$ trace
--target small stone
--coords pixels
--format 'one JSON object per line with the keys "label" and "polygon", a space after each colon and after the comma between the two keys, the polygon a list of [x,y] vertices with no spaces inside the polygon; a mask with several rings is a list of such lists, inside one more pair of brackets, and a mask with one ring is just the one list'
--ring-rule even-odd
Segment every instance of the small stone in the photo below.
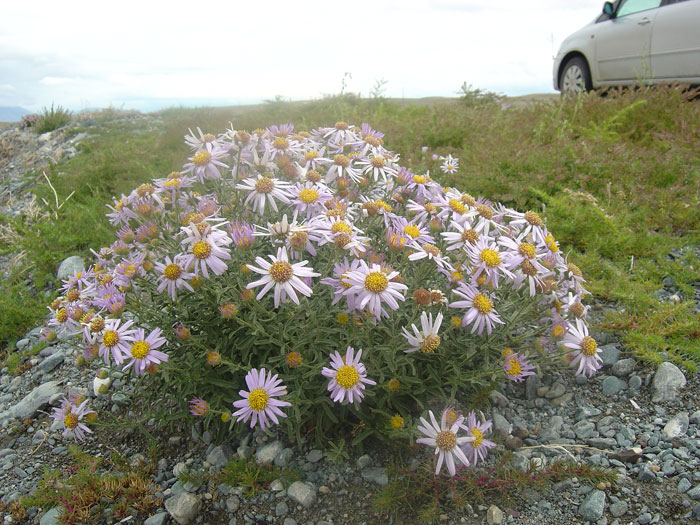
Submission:
{"label": "small stone", "polygon": [[51,509],[44,514],[40,520],[40,525],[60,525],[59,517],[61,513],[61,506],[55,507]]}
{"label": "small stone", "polygon": [[525,392],[527,400],[533,400],[537,398],[537,390],[540,385],[540,381],[538,375],[531,375],[526,378],[525,385]]}
{"label": "small stone", "polygon": [[228,512],[230,513],[234,513],[239,509],[240,505],[240,498],[236,495],[230,495],[226,500],[226,507]]}
{"label": "small stone", "polygon": [[504,444],[507,449],[513,451],[517,450],[523,446],[523,440],[518,437],[514,436],[508,436],[505,440]]}
{"label": "small stone", "polygon": [[566,389],[565,385],[560,382],[555,382],[550,388],[547,392],[545,396],[548,399],[553,399],[563,395],[566,393]]}
{"label": "small stone", "polygon": [[283,501],[277,504],[275,508],[275,516],[280,517],[288,513],[289,511],[288,505]]}
{"label": "small stone", "polygon": [[620,355],[620,351],[617,344],[607,344],[600,347],[601,351],[599,355],[602,360],[602,364],[603,368],[611,367],[615,363],[618,361]]}
{"label": "small stone", "polygon": [[185,473],[188,469],[185,463],[183,462],[178,462],[173,468],[172,472],[174,477],[179,478],[181,474]]}
{"label": "small stone", "polygon": [[358,458],[356,462],[357,468],[361,470],[371,465],[372,464],[372,460],[370,456],[366,454],[364,454]]}
{"label": "small stone", "polygon": [[64,362],[65,357],[62,352],[56,352],[46,358],[36,367],[44,373],[50,372]]}
{"label": "small stone", "polygon": [[224,444],[224,445],[214,447],[211,451],[206,457],[206,461],[212,465],[217,467],[222,468],[228,464],[233,457],[233,452],[228,445]]}
{"label": "small stone", "polygon": [[652,519],[652,517],[650,513],[646,512],[637,517],[637,522],[641,525],[646,525],[650,523]]}
{"label": "small stone", "polygon": [[631,358],[626,358],[618,361],[612,365],[611,370],[612,374],[618,377],[625,377],[630,375],[634,369],[636,363],[635,359]]}
{"label": "small stone", "polygon": [[586,420],[582,420],[575,424],[574,424],[572,428],[575,433],[577,438],[581,440],[585,440],[595,435],[595,425],[591,422]]}
{"label": "small stone", "polygon": [[287,490],[288,497],[293,501],[301,505],[305,508],[309,508],[316,500],[316,493],[314,488],[310,485],[301,481],[297,481],[292,483]]}
{"label": "small stone", "polygon": [[581,504],[578,510],[579,515],[586,520],[594,522],[601,518],[603,515],[606,497],[605,492],[598,490],[592,490]]}
{"label": "small stone", "polygon": [[284,447],[281,441],[275,441],[258,448],[258,449],[255,455],[256,462],[264,464],[269,464],[273,463],[277,455],[282,451]]}
{"label": "small stone", "polygon": [[284,486],[280,479],[274,479],[270,485],[270,490],[274,492],[279,492],[283,490],[284,490]]}
{"label": "small stone", "polygon": [[331,492],[329,487],[325,486],[326,485],[321,485],[318,490],[320,493],[324,494],[328,494]]}
{"label": "small stone", "polygon": [[57,271],[56,278],[58,280],[64,280],[73,275],[77,272],[84,270],[85,266],[85,263],[82,257],[76,256],[70,256],[61,262]]}
{"label": "small stone", "polygon": [[530,467],[530,460],[526,457],[520,453],[517,452],[512,455],[511,462],[514,468],[523,472],[527,472]]}
{"label": "small stone", "polygon": [[644,482],[656,480],[656,475],[649,465],[644,465],[637,476],[639,480]]}
{"label": "small stone", "polygon": [[285,518],[283,525],[297,525],[297,521],[295,519],[291,518]]}
{"label": "small stone", "polygon": [[509,399],[505,395],[495,390],[489,394],[489,399],[492,405],[501,408],[506,408],[509,404]]}
{"label": "small stone", "polygon": [[197,515],[199,513],[202,503],[200,498],[188,492],[183,492],[174,496],[173,496],[165,501],[165,508],[171,516],[178,524],[183,525],[190,523]]}
{"label": "small stone", "polygon": [[361,473],[362,477],[366,480],[375,483],[379,485],[388,485],[388,477],[386,468],[382,467],[369,467],[362,470]]}
{"label": "small stone", "polygon": [[689,422],[692,424],[699,425],[700,423],[700,410],[698,410],[691,414],[689,418]]}
{"label": "small stone", "polygon": [[292,449],[288,448],[284,448],[275,458],[274,462],[275,466],[282,468],[286,467],[292,459],[293,455]]}
{"label": "small stone", "polygon": [[633,448],[615,452],[609,455],[609,459],[614,459],[624,463],[636,463],[642,456],[642,448],[638,447],[633,447]]}
{"label": "small stone", "polygon": [[654,376],[652,385],[653,389],[652,401],[656,403],[664,401],[671,401],[676,399],[681,389],[686,385],[686,379],[683,373],[673,364],[669,362],[664,362],[658,368]]}
{"label": "small stone", "polygon": [[488,525],[499,525],[503,523],[504,519],[504,514],[502,510],[498,507],[492,504],[488,509],[486,516]]}
{"label": "small stone", "polygon": [[681,412],[668,421],[661,432],[664,437],[673,438],[686,434],[689,424],[689,416],[687,412]]}
{"label": "small stone", "polygon": [[642,379],[640,376],[634,375],[628,380],[629,388],[633,391],[637,391],[641,388],[642,384]]}
{"label": "small stone", "polygon": [[681,478],[681,479],[678,484],[677,488],[678,492],[682,494],[688,491],[691,487],[692,486],[690,482],[685,478]]}
{"label": "small stone", "polygon": [[624,515],[628,510],[628,506],[626,502],[622,500],[617,502],[610,505],[609,510],[613,517],[618,518]]}
{"label": "small stone", "polygon": [[687,491],[687,495],[694,500],[700,500],[700,485],[697,485],[697,486]]}
{"label": "small stone", "polygon": [[613,395],[627,388],[627,383],[617,377],[613,376],[608,376],[603,380],[601,389],[603,394],[607,396]]}
{"label": "small stone", "polygon": [[504,437],[510,434],[511,429],[511,425],[505,417],[494,411],[493,414],[493,429],[495,434]]}
{"label": "small stone", "polygon": [[15,344],[15,348],[20,351],[25,349],[29,344],[29,339],[25,338],[18,340]]}
{"label": "small stone", "polygon": [[568,392],[564,394],[551,400],[552,401],[550,402],[556,406],[561,406],[565,405],[571,401],[573,399],[574,395],[572,392]]}
{"label": "small stone", "polygon": [[306,460],[310,462],[311,463],[316,463],[323,459],[323,453],[321,450],[315,449],[309,452],[306,457]]}
{"label": "small stone", "polygon": [[144,521],[144,525],[165,525],[167,518],[168,514],[165,512],[160,512],[150,517]]}

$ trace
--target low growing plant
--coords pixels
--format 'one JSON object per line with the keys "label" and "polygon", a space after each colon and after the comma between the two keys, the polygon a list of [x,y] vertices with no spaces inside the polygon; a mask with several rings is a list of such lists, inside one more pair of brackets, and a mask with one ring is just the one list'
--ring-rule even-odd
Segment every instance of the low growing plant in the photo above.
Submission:
{"label": "low growing plant", "polygon": [[[65,280],[49,324],[59,332],[75,334],[84,359],[127,372],[138,382],[137,390],[161,417],[195,417],[223,432],[245,424],[265,430],[278,423],[289,438],[301,443],[303,435],[313,435],[319,443],[350,435],[350,445],[359,445],[370,435],[385,439],[411,439],[436,448],[438,472],[443,463],[454,476],[456,463],[469,464],[484,458],[490,442],[484,439],[491,422],[461,415],[461,400],[505,377],[520,382],[538,367],[565,359],[581,374],[593,374],[600,364],[599,350],[585,323],[584,280],[577,266],[567,261],[538,212],[523,212],[440,185],[427,171],[408,170],[384,144],[383,134],[364,123],[360,128],[340,121],[331,127],[296,132],[290,123],[249,132],[231,129],[219,135],[190,132],[184,139],[193,152],[181,170],[146,183],[114,202],[107,217],[118,230],[116,242],[96,253],[96,265]],[[71,433],[80,438],[86,408],[67,398],[55,418],[64,418]],[[460,165],[455,157],[435,155],[444,173],[457,174]],[[441,407],[437,419],[431,409]]]}
{"label": "low growing plant", "polygon": [[38,134],[40,134],[55,130],[69,123],[72,119],[71,112],[61,106],[54,107],[53,102],[50,109],[44,107],[36,123],[31,128]]}

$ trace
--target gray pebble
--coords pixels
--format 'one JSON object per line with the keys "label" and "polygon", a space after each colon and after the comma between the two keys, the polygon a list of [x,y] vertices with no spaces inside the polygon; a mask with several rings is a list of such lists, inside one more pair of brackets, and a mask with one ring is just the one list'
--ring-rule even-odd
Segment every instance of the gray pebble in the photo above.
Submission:
{"label": "gray pebble", "polygon": [[578,514],[584,519],[592,522],[596,521],[602,517],[605,507],[606,496],[604,492],[599,490],[592,490],[587,496],[580,506],[579,505]]}

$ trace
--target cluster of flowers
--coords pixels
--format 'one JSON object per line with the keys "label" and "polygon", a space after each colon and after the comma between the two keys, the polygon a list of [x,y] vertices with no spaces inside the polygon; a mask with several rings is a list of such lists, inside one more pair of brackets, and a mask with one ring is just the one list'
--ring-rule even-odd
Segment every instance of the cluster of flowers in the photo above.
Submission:
{"label": "cluster of flowers", "polygon": [[[142,185],[110,205],[109,220],[118,229],[116,242],[96,253],[96,264],[64,281],[60,297],[51,304],[53,329],[78,336],[85,359],[101,358],[106,365],[116,365],[137,375],[154,373],[174,356],[199,352],[210,366],[231,365],[231,386],[247,384],[232,403],[235,413],[224,412],[222,416],[265,428],[280,421],[291,403],[278,399],[288,393],[282,379],[260,363],[240,374],[241,362],[234,348],[206,348],[207,333],[196,333],[199,324],[178,314],[178,305],[212,290],[220,316],[252,335],[265,328],[250,323],[259,312],[292,308],[306,300],[317,315],[338,310],[337,322],[365,330],[397,320],[401,323],[391,343],[406,362],[439,352],[457,356],[468,338],[487,338],[498,331],[518,329],[500,315],[517,296],[537,309],[538,350],[549,355],[561,350],[578,374],[592,374],[600,367],[597,344],[587,330],[584,281],[579,269],[563,257],[557,242],[536,211],[520,212],[439,184],[428,173],[417,174],[399,164],[399,156],[384,147],[383,134],[364,124],[359,128],[339,121],[332,127],[297,133],[291,123],[248,132],[231,129],[220,135],[190,132],[185,138],[193,153],[181,170]],[[348,340],[338,348],[297,349],[293,341],[282,340],[275,351],[284,355],[288,374],[306,360],[310,351],[323,356],[326,364],[317,369],[333,402],[357,407],[379,378],[392,377],[386,387],[393,393],[400,388],[394,365],[369,371],[360,358],[374,351]],[[469,458],[454,447],[476,442],[488,426],[470,417],[443,418],[439,426],[431,412],[431,424],[422,418],[423,443],[434,445],[453,473],[455,457],[465,465]],[[520,345],[517,351],[501,348],[505,377],[518,382],[533,374],[530,346]],[[207,401],[200,397],[190,400],[190,412],[199,417],[213,412]],[[449,155],[435,158],[445,174],[459,170],[459,160]],[[137,307],[147,301],[158,327]],[[399,413],[390,421],[393,429],[401,429],[404,419]],[[467,428],[473,439],[456,437],[459,428]],[[452,312],[448,328],[443,328],[443,317]],[[378,354],[374,368],[383,366]]]}

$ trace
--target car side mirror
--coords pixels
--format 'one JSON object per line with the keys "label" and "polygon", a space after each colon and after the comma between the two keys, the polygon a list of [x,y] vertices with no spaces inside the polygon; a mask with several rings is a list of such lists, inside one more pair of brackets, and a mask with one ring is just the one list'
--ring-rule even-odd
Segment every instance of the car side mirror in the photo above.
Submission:
{"label": "car side mirror", "polygon": [[604,3],[603,9],[603,13],[608,16],[612,17],[614,13],[614,6],[612,2],[608,1]]}

